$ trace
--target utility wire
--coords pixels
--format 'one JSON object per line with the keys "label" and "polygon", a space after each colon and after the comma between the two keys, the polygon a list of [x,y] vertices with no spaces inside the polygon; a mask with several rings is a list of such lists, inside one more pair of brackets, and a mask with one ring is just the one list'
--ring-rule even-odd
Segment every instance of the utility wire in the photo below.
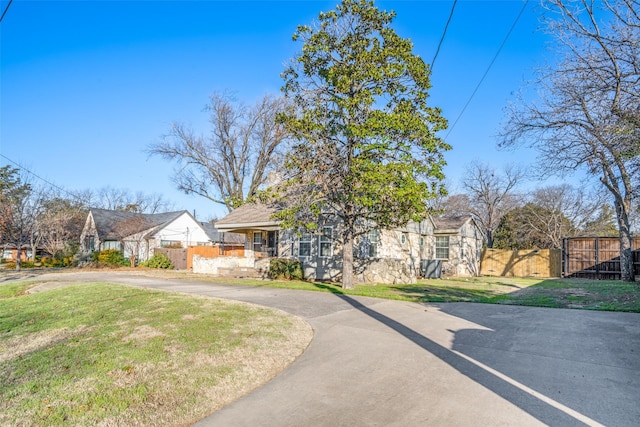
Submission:
{"label": "utility wire", "polygon": [[0,17],[0,23],[1,23],[5,16],[9,8],[12,3],[13,0],[9,0],[9,1],[2,14]]}
{"label": "utility wire", "polygon": [[449,25],[452,19],[455,7],[457,3],[457,0],[454,0],[451,10],[442,35],[438,45],[433,59],[431,63],[431,71],[433,71],[436,59],[439,53],[441,47],[443,43]]}
{"label": "utility wire", "polygon": [[462,110],[450,128],[447,134],[444,138],[445,141],[451,133],[469,105],[495,62],[502,50],[515,27],[520,18],[524,12],[530,0],[526,0],[524,4],[512,25],[495,55],[475,88],[473,92],[464,106]]}
{"label": "utility wire", "polygon": [[55,184],[40,176],[13,160],[2,154],[0,156],[16,166],[21,169],[35,177],[55,188],[77,200],[81,200],[81,198],[65,189]]}

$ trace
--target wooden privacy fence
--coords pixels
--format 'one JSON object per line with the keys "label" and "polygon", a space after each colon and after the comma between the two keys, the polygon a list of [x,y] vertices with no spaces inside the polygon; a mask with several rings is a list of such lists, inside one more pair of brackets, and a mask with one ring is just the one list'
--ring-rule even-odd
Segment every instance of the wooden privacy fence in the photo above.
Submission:
{"label": "wooden privacy fence", "polygon": [[556,249],[524,250],[512,250],[484,249],[482,254],[480,275],[516,277],[560,277],[562,272],[562,254],[560,250]]}
{"label": "wooden privacy fence", "polygon": [[193,258],[195,254],[206,258],[213,258],[221,256],[229,256],[244,257],[244,245],[237,245],[225,244],[224,246],[220,245],[212,246],[190,246],[186,248],[168,249],[170,248],[156,248],[153,253],[163,253],[170,259],[175,268],[181,270],[188,269],[192,269],[193,265]]}
{"label": "wooden privacy fence", "polygon": [[[616,280],[621,278],[620,254],[620,241],[618,237],[576,237],[563,239],[563,277],[571,277],[610,280]],[[633,251],[634,275],[640,275],[640,238],[635,237],[632,246]]]}

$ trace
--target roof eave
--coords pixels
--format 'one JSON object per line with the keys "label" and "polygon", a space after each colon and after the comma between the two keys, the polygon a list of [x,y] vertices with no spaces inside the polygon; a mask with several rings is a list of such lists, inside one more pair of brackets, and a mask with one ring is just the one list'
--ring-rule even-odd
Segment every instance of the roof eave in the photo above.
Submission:
{"label": "roof eave", "polygon": [[271,231],[280,229],[280,222],[269,221],[267,222],[262,222],[232,223],[224,224],[216,223],[216,228],[221,232],[226,232],[245,231],[253,229]]}

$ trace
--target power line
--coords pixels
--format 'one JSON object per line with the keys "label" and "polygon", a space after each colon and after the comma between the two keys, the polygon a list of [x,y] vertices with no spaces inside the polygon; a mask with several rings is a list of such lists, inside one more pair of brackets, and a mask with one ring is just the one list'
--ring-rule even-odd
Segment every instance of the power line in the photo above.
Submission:
{"label": "power line", "polygon": [[454,0],[451,10],[442,35],[439,42],[438,46],[433,59],[431,63],[431,71],[433,71],[436,59],[439,53],[441,47],[443,43],[449,25],[452,19],[455,7],[457,3],[457,0]]}
{"label": "power line", "polygon": [[5,16],[9,8],[12,3],[13,0],[9,0],[9,1],[2,14],[0,17],[0,23],[1,23]]}
{"label": "power line", "polygon": [[475,88],[473,92],[464,106],[462,110],[450,128],[447,134],[444,138],[445,141],[451,133],[462,116],[480,87],[502,50],[515,27],[520,18],[524,12],[530,0],[526,0],[524,4],[512,25],[495,55],[488,66],[482,77]]}
{"label": "power line", "polygon": [[2,154],[0,154],[0,158],[1,157],[5,159],[19,168],[39,179],[44,182],[77,200],[81,200],[81,198],[65,189],[51,182],[35,173],[13,160]]}

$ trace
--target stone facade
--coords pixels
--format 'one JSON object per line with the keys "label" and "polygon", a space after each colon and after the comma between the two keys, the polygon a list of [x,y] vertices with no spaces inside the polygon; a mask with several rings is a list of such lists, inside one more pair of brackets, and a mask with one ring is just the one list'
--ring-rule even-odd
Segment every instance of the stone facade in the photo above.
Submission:
{"label": "stone facade", "polygon": [[[430,218],[420,222],[411,222],[400,228],[373,231],[357,237],[354,243],[354,256],[355,280],[364,283],[415,283],[420,275],[422,265],[438,264],[445,275],[458,276],[473,276],[478,274],[482,237],[474,221],[469,217],[450,217]],[[224,231],[239,232],[247,235],[246,255],[256,260],[262,257],[297,258],[301,261],[305,279],[339,281],[342,273],[342,247],[339,240],[341,223],[324,222],[312,233],[298,234],[288,230],[281,230],[272,215],[278,208],[246,205],[239,208],[217,223]]]}

